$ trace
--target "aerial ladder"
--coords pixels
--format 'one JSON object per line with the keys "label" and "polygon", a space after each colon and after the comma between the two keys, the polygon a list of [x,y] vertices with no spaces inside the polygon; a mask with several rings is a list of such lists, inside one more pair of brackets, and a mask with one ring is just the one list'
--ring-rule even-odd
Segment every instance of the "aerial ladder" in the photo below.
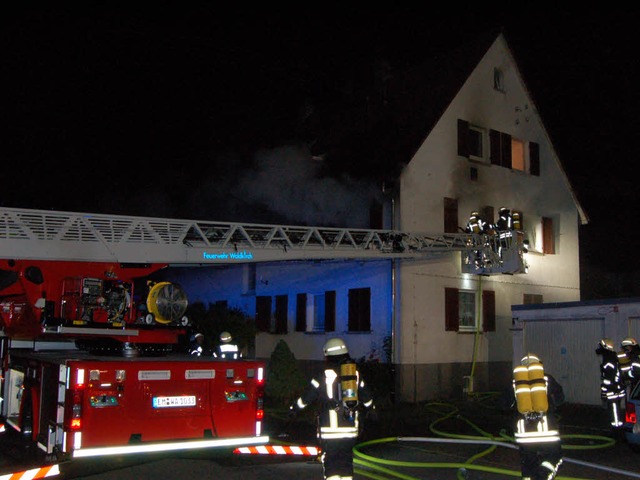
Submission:
{"label": "aerial ladder", "polygon": [[485,275],[526,273],[522,232],[514,231],[507,246],[499,249],[497,236],[461,233],[412,233],[393,230],[258,224],[159,218],[12,208],[0,208],[0,316],[4,333],[15,338],[30,338],[44,334],[63,334],[92,341],[96,336],[95,326],[105,327],[97,332],[121,343],[154,346],[159,349],[174,342],[175,332],[187,326],[188,320],[184,315],[187,303],[186,296],[178,286],[165,282],[150,285],[148,295],[141,308],[134,308],[133,281],[170,266],[202,266],[282,261],[395,259],[400,260],[432,259],[460,251],[462,273]]}
{"label": "aerial ladder", "polygon": [[382,258],[413,259],[435,257],[458,251],[462,252],[462,272],[486,275],[509,273],[525,273],[523,235],[516,231],[500,262],[496,257],[498,239],[487,235],[459,233],[412,233],[387,230],[240,223],[156,218],[9,208],[0,208],[0,258],[32,260],[58,260],[82,262],[112,262],[137,264],[158,263],[171,266],[224,264],[272,261],[337,259],[378,259]]}

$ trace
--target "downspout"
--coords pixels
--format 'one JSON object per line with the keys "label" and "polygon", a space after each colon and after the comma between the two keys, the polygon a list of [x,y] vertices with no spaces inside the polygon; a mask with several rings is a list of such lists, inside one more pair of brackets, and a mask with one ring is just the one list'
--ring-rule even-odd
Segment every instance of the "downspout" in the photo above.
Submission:
{"label": "downspout", "polygon": [[478,275],[477,291],[476,296],[476,331],[474,337],[474,343],[472,360],[471,371],[469,377],[467,389],[467,393],[473,393],[474,376],[477,359],[479,344],[482,321],[482,275]]}

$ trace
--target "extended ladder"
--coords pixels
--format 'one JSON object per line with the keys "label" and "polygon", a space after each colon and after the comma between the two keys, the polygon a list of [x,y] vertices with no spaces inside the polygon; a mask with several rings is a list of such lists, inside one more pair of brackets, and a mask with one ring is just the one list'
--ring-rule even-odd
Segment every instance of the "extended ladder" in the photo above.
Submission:
{"label": "extended ladder", "polygon": [[[438,234],[409,233],[390,230],[382,230],[236,223],[156,218],[11,208],[0,208],[0,257],[40,260],[103,261],[125,263],[163,263],[173,265],[200,265],[295,260],[334,259],[427,258],[455,251],[463,251],[463,267],[470,264],[465,258],[475,258],[477,251],[486,251],[488,259],[491,241],[485,235],[444,233]],[[505,273],[471,271],[467,273]],[[521,249],[521,244],[513,246],[516,251]]]}

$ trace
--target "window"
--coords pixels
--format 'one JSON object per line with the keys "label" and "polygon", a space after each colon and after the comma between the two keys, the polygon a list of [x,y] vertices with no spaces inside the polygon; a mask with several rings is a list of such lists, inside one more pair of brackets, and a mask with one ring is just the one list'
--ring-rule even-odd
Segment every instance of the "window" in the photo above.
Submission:
{"label": "window", "polygon": [[481,300],[482,314],[482,324],[478,325],[477,306],[477,293],[474,291],[464,290],[460,290],[456,288],[445,288],[445,331],[470,332],[475,332],[478,328],[485,332],[495,331],[495,292],[487,290],[482,292]]}
{"label": "window", "polygon": [[526,172],[525,157],[524,142],[520,140],[512,138],[511,146],[512,148],[512,169]]}
{"label": "window", "polygon": [[469,125],[468,139],[469,147],[469,158],[476,160],[483,160],[486,158],[485,151],[485,143],[486,131],[482,128],[471,125]]}
{"label": "window", "polygon": [[458,212],[458,204],[457,199],[450,198],[444,197],[444,233],[459,233]]}
{"label": "window", "polygon": [[269,296],[256,296],[256,327],[258,331],[280,334],[284,334],[288,333],[288,295],[279,295],[275,297],[275,311],[272,310],[273,304],[273,299]]}
{"label": "window", "polygon": [[493,81],[493,85],[494,89],[498,91],[503,93],[505,92],[504,81],[504,73],[501,69],[496,67],[494,70]]}
{"label": "window", "polygon": [[469,124],[467,121],[459,119],[458,122],[458,155],[474,160],[482,161],[486,161],[487,155],[487,145],[486,138],[487,134],[485,129],[481,127]]}
{"label": "window", "polygon": [[507,168],[512,168],[512,147],[511,136],[508,134],[494,130],[490,130],[490,160],[491,164],[501,166]]}
{"label": "window", "polygon": [[370,303],[371,293],[370,288],[360,288],[356,289],[350,289],[348,296],[348,332],[368,332],[371,330],[370,315]]}
{"label": "window", "polygon": [[308,295],[304,293],[296,295],[296,331],[303,332],[307,331],[320,332],[330,332],[335,331],[335,321],[336,291],[327,291],[322,294],[312,295]]}
{"label": "window", "polygon": [[542,304],[543,302],[543,295],[537,294],[525,294],[527,293],[523,294],[523,304]]}

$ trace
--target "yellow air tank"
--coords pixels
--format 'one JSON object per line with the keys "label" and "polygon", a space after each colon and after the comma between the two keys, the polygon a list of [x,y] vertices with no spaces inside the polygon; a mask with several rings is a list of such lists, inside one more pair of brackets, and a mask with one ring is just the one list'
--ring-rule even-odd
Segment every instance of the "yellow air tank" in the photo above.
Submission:
{"label": "yellow air tank", "polygon": [[352,361],[347,361],[349,362],[342,363],[340,367],[340,376],[342,396],[342,401],[347,408],[351,409],[356,407],[358,400],[358,380],[356,363]]}
{"label": "yellow air tank", "polygon": [[543,365],[539,362],[532,362],[527,366],[530,386],[533,411],[546,413],[548,409],[548,404],[547,389]]}
{"label": "yellow air tank", "polygon": [[531,391],[529,381],[529,374],[527,366],[521,365],[514,368],[513,372],[514,382],[514,388],[518,412],[522,414],[530,412],[533,410]]}

